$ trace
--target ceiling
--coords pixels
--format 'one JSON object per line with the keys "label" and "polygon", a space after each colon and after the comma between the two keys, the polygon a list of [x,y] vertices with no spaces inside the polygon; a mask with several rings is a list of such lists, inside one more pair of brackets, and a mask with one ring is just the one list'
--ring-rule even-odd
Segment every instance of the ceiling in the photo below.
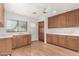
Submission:
{"label": "ceiling", "polygon": [[[79,8],[79,3],[5,3],[5,10],[8,11],[16,13],[22,15],[30,17],[36,19],[43,15],[44,8],[46,8],[45,12],[46,11],[47,12],[46,15],[48,16],[52,16],[65,12],[75,9]],[[36,14],[33,14],[33,12],[36,12]]]}

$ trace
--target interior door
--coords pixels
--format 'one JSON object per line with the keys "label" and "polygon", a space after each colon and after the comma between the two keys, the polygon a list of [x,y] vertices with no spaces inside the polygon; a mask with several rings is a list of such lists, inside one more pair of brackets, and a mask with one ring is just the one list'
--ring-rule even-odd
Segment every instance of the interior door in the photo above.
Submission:
{"label": "interior door", "polygon": [[44,21],[42,21],[38,23],[38,36],[40,41],[44,41]]}

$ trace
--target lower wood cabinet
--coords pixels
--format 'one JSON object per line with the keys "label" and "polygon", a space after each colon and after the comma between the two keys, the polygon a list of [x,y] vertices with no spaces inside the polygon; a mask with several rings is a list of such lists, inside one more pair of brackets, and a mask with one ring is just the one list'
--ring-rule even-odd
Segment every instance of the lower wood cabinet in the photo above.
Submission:
{"label": "lower wood cabinet", "polygon": [[58,45],[58,39],[57,35],[53,35],[49,34],[47,36],[47,42],[53,44]]}
{"label": "lower wood cabinet", "polygon": [[27,35],[27,44],[31,44],[31,35]]}
{"label": "lower wood cabinet", "polygon": [[76,51],[79,51],[79,37],[78,36],[74,36],[62,35],[49,34],[47,34],[47,41],[48,43],[57,45],[63,47]]}
{"label": "lower wood cabinet", "polygon": [[79,37],[67,36],[66,43],[67,46],[66,47],[73,50],[78,51],[79,49]]}
{"label": "lower wood cabinet", "polygon": [[58,37],[55,35],[53,35],[52,38],[52,43],[56,45],[58,45]]}
{"label": "lower wood cabinet", "polygon": [[61,35],[63,36],[59,35],[59,37],[57,34],[58,40],[58,45],[64,47],[66,47],[66,36]]}
{"label": "lower wood cabinet", "polygon": [[7,55],[11,55],[12,49],[12,38],[0,38],[0,55],[7,56]]}
{"label": "lower wood cabinet", "polygon": [[53,44],[51,43],[53,43],[52,40],[52,35],[48,34],[47,34],[46,38],[47,36],[47,43]]}
{"label": "lower wood cabinet", "polygon": [[25,45],[31,44],[31,35],[15,35],[13,38],[13,39],[12,43],[13,41],[12,45],[13,43],[13,48],[21,47]]}

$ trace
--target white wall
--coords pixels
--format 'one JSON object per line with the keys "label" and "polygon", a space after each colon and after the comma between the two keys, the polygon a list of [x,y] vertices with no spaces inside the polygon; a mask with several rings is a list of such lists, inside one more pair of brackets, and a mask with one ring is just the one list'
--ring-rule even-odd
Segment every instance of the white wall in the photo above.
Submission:
{"label": "white wall", "polygon": [[30,22],[31,29],[30,27],[32,36],[32,41],[34,41],[38,40],[38,26],[37,22],[33,21]]}

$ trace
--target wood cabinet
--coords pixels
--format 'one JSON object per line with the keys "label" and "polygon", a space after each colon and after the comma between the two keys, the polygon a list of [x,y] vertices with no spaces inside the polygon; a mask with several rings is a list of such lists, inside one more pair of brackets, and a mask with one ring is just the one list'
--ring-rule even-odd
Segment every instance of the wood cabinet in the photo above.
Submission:
{"label": "wood cabinet", "polygon": [[49,34],[47,34],[47,41],[48,43],[57,45],[63,47],[76,51],[79,51],[79,37],[75,36],[62,35]]}
{"label": "wood cabinet", "polygon": [[0,55],[5,55],[3,56],[10,55],[11,55],[12,49],[12,38],[0,38]]}
{"label": "wood cabinet", "polygon": [[63,28],[61,27],[66,27],[66,26],[67,14],[66,13],[64,14],[60,14],[58,17],[59,22],[58,20],[59,23],[58,24],[59,26],[57,27]]}
{"label": "wood cabinet", "polygon": [[56,16],[50,17],[48,19],[48,28],[61,28],[66,26],[66,18],[64,17],[66,17],[64,13],[63,15],[61,14]]}
{"label": "wood cabinet", "polygon": [[79,46],[78,48],[79,42],[79,37],[67,36],[66,43],[66,48],[73,49],[71,50],[79,51]]}
{"label": "wood cabinet", "polygon": [[76,23],[76,26],[79,26],[79,9],[77,10],[76,11],[76,21],[75,19]]}
{"label": "wood cabinet", "polygon": [[54,16],[48,18],[48,28],[58,28],[71,27],[79,27],[79,9],[75,9],[77,10],[74,10],[61,14]]}
{"label": "wood cabinet", "polygon": [[12,43],[12,48],[16,48],[17,47],[17,43],[18,39],[17,40],[16,36],[13,36]]}
{"label": "wood cabinet", "polygon": [[47,36],[47,42],[53,44],[58,45],[58,39],[57,35],[53,35],[49,34]]}
{"label": "wood cabinet", "polygon": [[52,43],[56,45],[58,45],[58,39],[57,35],[53,35],[52,38]]}
{"label": "wood cabinet", "polygon": [[47,34],[46,38],[47,36],[47,43],[53,44],[51,43],[53,43],[52,40],[52,36],[54,35],[48,34]]}
{"label": "wood cabinet", "polygon": [[13,38],[13,48],[21,47],[25,45],[31,44],[31,35],[15,35]]}
{"label": "wood cabinet", "polygon": [[[51,28],[56,28],[57,26],[57,17],[55,16],[53,17],[47,18],[49,19],[48,22],[48,27]],[[52,25],[53,25],[53,26],[52,27]]]}
{"label": "wood cabinet", "polygon": [[3,27],[4,25],[4,4],[2,3],[0,3],[0,27]]}
{"label": "wood cabinet", "polygon": [[61,35],[57,35],[58,37],[58,45],[64,47],[68,46],[66,44],[66,36]]}
{"label": "wood cabinet", "polygon": [[27,44],[31,44],[31,35],[27,35]]}
{"label": "wood cabinet", "polygon": [[67,22],[66,27],[76,27],[76,19],[77,21],[76,16],[77,16],[76,13],[77,15],[76,11],[78,10],[73,11],[75,10],[68,12],[66,13],[67,17],[66,22]]}

